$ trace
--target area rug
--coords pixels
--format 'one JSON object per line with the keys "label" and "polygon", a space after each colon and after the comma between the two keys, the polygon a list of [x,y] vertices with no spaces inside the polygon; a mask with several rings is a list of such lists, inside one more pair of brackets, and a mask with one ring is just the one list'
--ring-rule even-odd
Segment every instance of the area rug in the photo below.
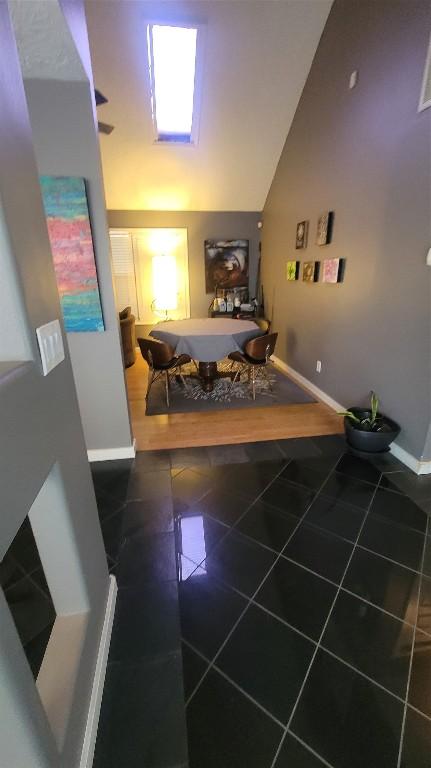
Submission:
{"label": "area rug", "polygon": [[[213,391],[208,393],[203,390],[200,381],[196,376],[196,371],[193,365],[183,366],[183,372],[186,383],[186,388],[178,378],[170,376],[170,405],[167,409],[164,377],[155,382],[151,389],[146,408],[146,415],[155,415],[171,413],[183,413],[281,405],[302,404],[316,402],[313,398],[290,379],[272,365],[267,365],[267,372],[272,388],[271,392],[268,382],[261,372],[256,381],[256,401],[252,397],[251,388],[247,380],[247,375],[243,373],[241,381],[237,382],[232,386],[230,378],[221,378],[215,381]],[[219,370],[227,370],[230,366],[230,361],[221,361],[218,365]]]}

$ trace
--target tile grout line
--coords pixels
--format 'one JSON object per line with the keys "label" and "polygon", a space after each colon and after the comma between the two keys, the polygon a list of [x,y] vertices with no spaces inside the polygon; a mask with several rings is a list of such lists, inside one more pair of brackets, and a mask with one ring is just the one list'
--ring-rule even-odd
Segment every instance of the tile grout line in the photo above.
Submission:
{"label": "tile grout line", "polygon": [[209,659],[188,640],[181,636],[181,642],[185,645],[208,664],[210,664],[210,659]]}
{"label": "tile grout line", "polygon": [[[209,672],[218,656],[241,620],[248,608],[250,603],[250,598],[248,598],[248,602],[238,618],[212,660],[209,664],[202,677],[192,691],[185,704],[186,708],[189,704],[194,696]],[[233,526],[230,526],[226,533],[218,543],[215,548],[227,537],[233,528]],[[262,493],[269,487],[275,478],[273,478],[267,485]],[[190,578],[200,566],[199,564],[196,569],[187,577]],[[252,505],[251,503],[243,514],[245,514]],[[283,471],[284,467],[282,467],[276,477]],[[204,562],[206,558],[203,559],[202,562]],[[240,518],[238,518],[238,522]]]}
{"label": "tile grout line", "polygon": [[292,461],[290,458],[287,462],[266,485],[259,495],[256,497],[246,510],[245,510],[231,527],[233,529],[237,527],[239,523],[245,516],[252,507],[261,499],[264,494],[273,483],[279,478],[281,474]]}
{"label": "tile grout line", "polygon": [[[227,525],[211,515],[203,515],[223,525],[227,530],[213,548],[212,553],[223,542],[232,531],[239,533],[254,543],[257,541],[253,539],[240,531],[236,530],[236,526],[266,491],[268,489],[275,479],[277,479],[285,467],[282,467],[278,473],[272,478],[257,497],[247,506],[245,510],[236,521],[233,525]],[[205,561],[209,555],[205,555],[205,556],[196,567],[189,575],[185,581],[187,581]],[[276,554],[279,554],[264,545],[260,545]],[[212,487],[201,499],[201,500],[215,488]],[[179,553],[191,561],[189,562],[195,563],[183,553]],[[247,595],[245,599],[250,599]],[[174,521],[175,519],[175,512],[174,514]]]}
{"label": "tile grout line", "polygon": [[[234,681],[219,668],[215,662],[234,631],[251,604],[257,605],[261,609],[292,630],[315,644],[315,641],[310,638],[299,630],[292,626],[260,604],[255,602],[254,598],[264,582],[282,555],[282,552],[277,553],[269,547],[261,544],[261,542],[256,542],[261,546],[277,555],[275,560],[265,577],[251,598],[234,588],[230,587],[236,591],[249,601],[228,635],[211,662],[210,662],[198,652],[197,653],[209,664],[204,674],[198,684],[192,692],[187,702],[188,705],[192,698],[208,673],[212,667],[247,698],[270,717],[272,720],[280,725],[280,721],[276,718],[257,701]],[[310,667],[320,645],[320,643],[329,620],[336,600],[342,588],[342,584],[354,553],[356,549],[361,532],[370,512],[372,504],[380,484],[380,481],[384,474],[382,473],[379,481],[376,485],[368,507],[365,511],[365,515],[357,535],[355,542],[354,541],[352,551],[344,572],[332,605],[326,622],[321,634],[321,636],[312,660],[310,664]],[[322,648],[334,658],[361,676],[368,680],[371,684],[375,684],[389,695],[391,695],[402,703],[406,702],[400,697],[360,671],[350,664],[322,646]],[[284,466],[277,475],[275,475],[265,488],[261,492],[238,519],[234,525],[229,527],[229,530],[233,530],[248,511],[261,497],[269,486],[278,478],[285,468]],[[319,490],[315,491],[311,501],[301,518],[298,518],[298,522],[294,529],[291,533],[283,548],[284,551],[290,539],[303,521],[311,505],[319,493]],[[392,618],[403,623],[403,620],[368,601],[364,601]],[[285,734],[288,730],[293,735],[291,736],[296,737],[294,733],[290,731],[289,726],[293,718],[301,692],[301,690],[288,724],[285,729]],[[304,566],[304,569],[309,571],[318,577],[322,578],[332,584],[332,582],[319,574],[317,574]],[[363,599],[346,589],[344,591],[350,594],[357,599]],[[329,476],[333,470],[332,468],[325,479],[324,483],[326,483]],[[279,748],[280,749],[285,737],[284,733]],[[242,534],[247,538],[253,541],[252,537],[247,536],[247,534]],[[277,759],[279,752],[278,750],[274,759]],[[404,622],[410,626],[414,626],[408,622]],[[376,553],[370,550],[375,555],[382,556]],[[403,567],[401,563],[393,562]],[[185,641],[194,650],[193,646]],[[299,563],[295,565],[302,567]],[[408,570],[416,573],[409,568]],[[385,558],[381,556],[388,561],[389,558]],[[302,687],[304,687],[305,679]],[[310,748],[309,752],[313,752]],[[316,756],[320,757],[316,752]],[[304,745],[308,748],[305,742]],[[340,538],[344,537],[336,537]]]}
{"label": "tile grout line", "polygon": [[[123,501],[125,502],[119,502],[120,506],[115,508],[115,510],[102,519],[101,520],[99,515],[99,519],[100,525],[102,528],[102,525],[106,522],[110,520],[119,513],[124,510],[124,509],[127,505],[128,501]],[[97,497],[96,499],[96,506],[97,504]],[[98,508],[98,512],[99,512],[99,508],[97,507]]]}
{"label": "tile grout line", "polygon": [[292,459],[291,457],[286,457],[280,445],[278,440],[275,440],[276,445],[277,449],[280,453],[284,459],[288,459],[289,462],[293,460]]}
{"label": "tile grout line", "polygon": [[[226,527],[230,530],[234,530],[251,541],[258,544],[264,548],[277,555],[281,554],[286,545],[287,541],[283,544],[281,550],[277,550],[262,542],[254,538],[249,534],[237,528],[238,524],[255,505],[261,498],[273,481],[279,478],[279,474],[284,470],[282,469],[255,499],[231,526],[214,516],[206,512],[202,515]],[[332,501],[336,501],[335,497],[324,495],[319,491],[314,490],[306,486],[302,486],[291,481],[285,481],[296,489],[308,492],[312,498],[307,508],[307,514],[310,508],[317,498],[323,497]],[[350,544],[355,542],[329,529],[312,522],[303,521],[310,527],[326,533]],[[267,502],[263,502],[270,510],[281,515],[288,514],[293,518],[297,517],[293,514],[279,508]],[[347,505],[352,507],[355,511],[365,513],[365,510],[353,505]],[[322,576],[328,581],[330,580]],[[221,539],[216,546],[221,542]],[[295,518],[298,520],[301,518]]]}
{"label": "tile grout line", "polygon": [[246,698],[262,711],[274,722],[283,730],[285,726],[283,722],[281,721],[261,704],[260,702],[255,699],[244,689],[224,672],[221,668],[215,664],[211,667],[215,670],[228,682]]}
{"label": "tile grout line", "polygon": [[[240,535],[255,544],[267,550],[273,554],[281,557],[286,561],[322,580],[337,588],[338,584],[327,577],[313,570],[302,563],[298,562],[284,554],[282,554],[287,542],[283,546],[282,550],[278,551],[253,538],[240,530]],[[380,611],[391,618],[409,626],[414,627],[414,623],[402,618],[379,605],[343,586],[342,591]],[[219,577],[213,576],[215,580],[220,582],[239,594],[247,600],[251,600],[254,604],[258,606],[278,620],[295,629],[306,637],[310,637],[291,625],[278,615],[262,604],[251,598],[236,587],[233,586]],[[415,571],[402,564],[397,561],[391,560],[380,554],[366,548],[358,544],[359,549],[363,549],[376,557],[381,558],[409,571],[411,573],[420,576],[420,572]],[[336,535],[332,531],[312,525],[330,535],[354,545],[352,541]],[[196,567],[190,574],[191,577],[202,564],[206,558],[205,558],[198,564],[186,555],[182,555]],[[224,534],[216,546],[224,540],[227,534]],[[223,523],[221,524],[230,531],[234,528],[227,526]],[[420,631],[427,635],[431,635],[431,633],[421,629]],[[215,517],[209,519],[219,522]]]}
{"label": "tile grout line", "polygon": [[[228,524],[221,521],[217,518],[205,513],[202,515],[210,520],[219,524],[226,528],[228,532],[234,531],[252,543],[259,546],[277,556],[282,556],[284,560],[290,562],[329,583],[336,587],[339,585],[324,575],[318,573],[307,566],[294,560],[283,553],[283,552],[292,533],[289,533],[288,539],[285,541],[280,550],[275,549],[244,532],[236,529],[237,523],[229,526]],[[307,523],[303,516],[295,518],[294,514],[290,513],[289,514],[298,521],[302,521],[313,529],[320,531],[335,539],[339,539],[349,544],[353,545],[354,543],[351,539],[347,539],[339,535],[328,529],[318,526],[313,523]],[[186,580],[201,566],[203,562],[207,559],[208,555],[205,557],[198,563],[189,556],[182,553],[181,554],[196,567],[189,575]],[[226,539],[227,533],[224,533],[223,535],[214,547],[214,549]],[[254,506],[255,502],[240,516],[237,522],[239,522],[244,516]],[[231,588],[237,591],[247,599],[251,599],[242,592],[229,584]],[[310,503],[305,514],[308,514],[311,506],[317,498],[316,495]],[[279,510],[272,506],[271,509],[283,515],[283,511]],[[384,557],[370,550],[366,550],[378,557]],[[390,561],[399,566],[403,565],[395,561]],[[219,580],[223,583],[227,583],[220,579]],[[364,510],[361,511],[365,514]],[[413,569],[407,569],[411,571]]]}
{"label": "tile grout line", "polygon": [[396,694],[392,691],[384,686],[379,682],[369,676],[358,668],[336,654],[325,646],[321,644],[318,647],[326,652],[329,655],[362,677],[370,682],[374,685],[382,690],[386,693],[391,696],[404,705],[406,702],[405,698]]}
{"label": "tile grout line", "polygon": [[[377,520],[386,524],[394,527],[402,531],[409,531],[414,533],[418,535],[425,535],[424,531],[402,522],[397,521],[378,513],[374,513],[372,516],[372,520]],[[428,517],[427,513],[419,508],[418,508],[421,513],[427,517]]]}
{"label": "tile grout line", "polygon": [[407,701],[408,706],[407,709],[409,708],[413,710],[416,714],[418,714],[429,722],[431,723],[431,715],[428,715],[423,712],[413,705],[411,704]]}
{"label": "tile grout line", "polygon": [[[378,681],[374,679],[352,664],[341,657],[325,646],[321,644],[321,648],[329,655],[345,666],[347,667],[403,704],[406,704],[406,699],[390,690]],[[248,600],[250,604],[262,610],[287,628],[300,636],[317,647],[318,641],[314,639],[285,620],[281,618],[262,605],[256,602],[253,598],[249,598],[243,593],[235,589],[238,594]],[[186,639],[182,637],[182,641],[198,655],[209,665],[213,664],[215,669],[225,676],[235,686],[259,706],[263,708],[261,704],[243,689],[215,664],[214,665],[215,656],[213,662]],[[431,721],[431,718],[418,710],[418,712]],[[268,712],[269,715],[278,722],[274,715]],[[391,618],[396,618],[390,614]],[[287,726],[283,725],[284,729]],[[402,624],[402,621],[398,619]]]}
{"label": "tile grout line", "polygon": [[[280,720],[268,710],[256,699],[243,688],[219,667],[213,664],[213,668],[227,681],[246,698],[262,711],[274,722],[284,730],[284,723]],[[211,664],[210,660],[193,646],[189,641],[182,639],[186,646],[190,649],[204,661],[206,662],[208,666]]]}
{"label": "tile grout line", "polygon": [[[359,595],[353,592],[345,587],[341,587],[342,591],[350,595],[372,607],[380,611],[389,617],[398,621],[403,624],[405,624],[410,627],[414,628],[415,625],[411,622],[401,618],[395,614],[389,611]],[[423,633],[429,635],[430,633],[425,632]]]}
{"label": "tile grout line", "polygon": [[[278,561],[281,556],[280,552],[272,564],[255,591],[252,596],[248,598],[248,602],[221,645],[203,676],[193,690],[186,703],[186,708],[197,691],[218,657],[227,643],[254,599]],[[297,530],[308,511],[312,502],[311,500],[302,517],[298,519],[298,523],[290,534],[285,546],[286,546]],[[321,487],[323,487],[324,484],[333,470],[332,468]],[[321,488],[319,488],[315,495],[316,496],[320,492]],[[339,456],[336,461],[339,462]]]}
{"label": "tile grout line", "polygon": [[[376,680],[372,678],[358,668],[329,649],[322,645],[322,649],[327,653],[349,668],[356,672],[363,677],[402,703],[406,703],[406,699],[396,694]],[[308,635],[274,613],[263,605],[257,602],[253,599],[250,599],[252,604],[266,613],[302,637],[317,646],[317,640]],[[380,610],[391,618],[398,620],[402,624],[404,623],[413,628],[414,625],[403,621],[397,617],[392,615],[367,601],[364,601],[370,606]],[[418,712],[431,721],[431,717],[417,710]],[[357,598],[357,596],[349,592],[350,595]],[[430,636],[427,632],[423,633],[428,637]],[[346,591],[342,586],[341,591]],[[239,593],[243,597],[243,593]]]}
{"label": "tile grout line", "polygon": [[429,528],[429,517],[428,519],[424,538],[421,562],[421,568],[419,584],[418,598],[418,602],[412,642],[408,675],[406,689],[406,695],[401,727],[401,728],[397,768],[401,768],[401,762],[403,749],[405,729],[408,706],[408,702],[413,664],[414,652],[417,629],[417,625],[419,613],[420,601],[422,585],[423,569],[427,540],[427,536]]}
{"label": "tile grout line", "polygon": [[364,525],[367,519],[381,480],[376,486],[374,492],[367,509],[345,568],[339,585],[325,622],[321,632],[302,684],[281,740],[272,762],[270,768],[274,768],[285,739],[286,734],[290,729],[298,704],[303,692],[315,659],[321,645],[321,642],[329,622],[343,582],[351,561]]}
{"label": "tile grout line", "polygon": [[[284,729],[284,725],[261,705],[251,696],[245,691],[222,671],[215,663],[213,668],[223,677],[235,688],[243,695],[247,698],[263,711],[268,716],[276,723]],[[345,570],[341,581],[336,594],[334,601],[337,599],[340,593],[340,589],[367,603],[373,606],[374,604],[358,596],[346,589],[341,586],[345,578],[347,570],[350,564],[352,556],[358,547],[361,548],[358,542],[358,538],[362,530],[364,524],[370,513],[371,506],[365,513],[363,523],[358,534],[358,536],[355,542],[353,542],[353,547],[352,551],[351,556]],[[251,604],[257,605],[262,609],[271,615],[276,619],[282,623],[289,627],[294,631],[315,643],[316,642],[312,640],[306,635],[290,625],[282,619],[274,614],[273,614],[263,606],[255,602],[254,598],[261,587],[261,585],[251,598],[247,596],[244,596],[248,602],[248,604],[239,618],[236,626],[242,618],[246,610],[248,610]],[[220,541],[224,540],[228,534],[229,530],[235,530],[235,528],[239,522],[247,513],[258,501],[268,488],[279,476],[283,472],[284,467],[280,471],[269,483],[263,491],[254,500],[241,515],[236,522],[234,526],[227,526],[227,532],[225,533]],[[316,752],[299,737],[289,729],[289,725],[285,728],[285,732],[282,738],[281,747],[287,732],[293,738],[300,743],[312,754],[316,756],[323,764],[328,766],[328,768],[332,768],[330,764],[322,757]],[[341,659],[331,652],[325,649],[326,652],[347,666],[352,668],[356,672],[361,675],[362,675],[371,682],[387,691],[391,696],[397,696],[386,689],[378,683],[365,675],[358,670],[353,667],[342,659]],[[407,702],[408,684],[407,689],[405,703],[403,720],[400,741],[400,745],[399,754],[401,757],[402,748],[403,734],[406,715],[408,709]],[[304,520],[305,517],[309,510],[311,505],[317,497],[319,492],[316,492],[307,508],[307,510],[302,517],[298,519],[298,523],[295,527],[294,530],[289,538],[296,532],[299,526]],[[284,557],[281,552],[278,553],[265,545],[257,542],[260,546],[273,552],[278,555],[265,577],[263,581],[266,579],[273,568],[280,558],[280,555]],[[395,563],[401,567],[408,568],[402,564],[395,561],[391,561],[390,558],[385,558],[385,556],[375,552],[364,547],[363,549],[365,549],[370,552],[374,555],[385,559]],[[208,664],[212,666],[212,663],[208,661],[205,657],[193,648],[193,646],[186,641],[182,641],[191,648]],[[393,615],[378,606],[374,606],[374,607],[390,616],[399,621],[403,621],[398,617]],[[410,674],[412,662],[414,645],[414,641],[413,639],[412,648],[410,662],[410,666],[409,677],[410,679]],[[299,563],[294,563],[299,567],[303,568],[305,570],[310,570],[311,573],[315,573]],[[315,574],[316,576],[325,580],[331,583],[329,579],[327,579],[319,574]],[[428,533],[428,526],[425,532],[424,543],[424,547],[426,543],[426,537]],[[420,584],[424,583],[423,582],[424,575],[420,573]],[[413,707],[413,709],[426,718],[427,716],[420,712],[420,711]],[[247,534],[243,534],[240,532],[244,536],[250,540],[255,541],[252,537],[248,537]],[[416,633],[416,627],[420,631],[416,624],[418,620],[416,617],[415,631],[414,638]],[[330,609],[330,614],[332,613],[334,606],[334,602]],[[337,538],[337,534],[333,533],[329,531],[330,534],[336,536]],[[287,546],[288,540],[284,545],[283,550]],[[318,644],[319,647],[322,638],[322,634]],[[295,705],[295,709],[296,709],[298,702],[299,696]],[[225,524],[215,518],[219,523],[224,525]],[[327,481],[329,477],[333,470],[332,469],[326,480]],[[371,504],[375,497],[375,492],[372,498]],[[407,569],[414,573],[418,573],[411,569]],[[408,622],[403,622],[412,626],[414,626]],[[200,498],[204,498],[206,494],[205,494]],[[220,647],[218,654],[222,649]],[[293,716],[293,712],[290,719],[291,720]],[[112,513],[114,516],[117,512]],[[310,669],[307,673],[307,677],[308,676]],[[217,546],[221,542],[217,542]],[[422,555],[422,562],[423,560],[423,556],[424,552]],[[382,472],[381,477],[384,476]],[[376,484],[379,486],[380,482]],[[230,587],[234,590],[236,588]],[[419,596],[420,594],[420,587],[419,589]],[[225,642],[230,638],[228,637]],[[195,691],[192,694],[193,697]],[[321,647],[324,648],[323,644]],[[329,620],[329,615],[327,620]],[[314,660],[315,653],[313,657]],[[121,508],[118,510],[119,512]],[[291,461],[292,459],[288,460]],[[194,573],[195,571],[191,572]]]}
{"label": "tile grout line", "polygon": [[[315,645],[317,644],[317,640],[296,627],[255,599],[256,595],[250,597],[236,587],[234,587],[227,582],[217,577],[212,577],[216,581],[233,591],[247,601],[252,605],[266,613],[286,627]],[[405,621],[374,604],[351,592],[343,587],[339,590],[338,585],[313,571],[292,560],[287,560],[294,565],[305,570],[314,576],[327,582],[337,590],[341,591],[379,611],[398,622],[414,628],[412,623]],[[325,651],[336,659],[368,680],[404,704],[406,699],[392,691],[332,651],[324,646],[321,646]],[[187,644],[197,653],[206,659],[206,657],[193,646],[189,641],[183,638],[183,641]],[[426,637],[431,636],[426,632],[421,630]],[[431,720],[431,716],[427,718]]]}
{"label": "tile grout line", "polygon": [[[365,551],[375,556],[377,556],[393,564],[401,567],[407,570],[411,573],[418,575],[420,575],[420,571],[417,571],[410,567],[406,565],[384,555],[374,550],[372,550],[362,544],[356,544],[360,549]],[[419,533],[416,530],[415,533]],[[408,530],[413,530],[412,528]],[[391,523],[388,524],[391,525]]]}
{"label": "tile grout line", "polygon": [[295,740],[299,742],[302,746],[322,763],[322,766],[326,766],[328,768],[335,768],[331,764],[304,741],[294,733],[287,728],[287,733]]}

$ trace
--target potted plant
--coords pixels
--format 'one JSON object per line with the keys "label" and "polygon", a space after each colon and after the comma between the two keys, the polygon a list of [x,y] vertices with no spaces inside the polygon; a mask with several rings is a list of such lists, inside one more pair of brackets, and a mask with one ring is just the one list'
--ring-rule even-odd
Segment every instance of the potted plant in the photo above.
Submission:
{"label": "potted plant", "polygon": [[375,392],[371,392],[371,407],[368,409],[357,407],[352,407],[339,414],[344,416],[344,423],[346,438],[349,445],[358,451],[372,453],[388,451],[390,445],[396,438],[400,431],[400,427],[396,422],[379,412],[378,408],[379,404],[379,400]]}

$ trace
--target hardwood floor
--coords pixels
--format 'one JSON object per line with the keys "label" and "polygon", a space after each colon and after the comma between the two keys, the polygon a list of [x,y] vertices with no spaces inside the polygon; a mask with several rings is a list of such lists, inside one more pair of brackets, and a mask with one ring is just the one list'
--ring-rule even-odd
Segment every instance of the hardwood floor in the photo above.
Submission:
{"label": "hardwood floor", "polygon": [[342,418],[336,415],[326,404],[319,402],[306,404],[263,407],[248,409],[183,414],[185,413],[150,416],[145,415],[148,368],[139,352],[136,363],[126,370],[126,378],[133,433],[136,439],[137,450],[151,450],[198,446],[244,443],[267,440],[293,438],[340,433],[343,431]]}

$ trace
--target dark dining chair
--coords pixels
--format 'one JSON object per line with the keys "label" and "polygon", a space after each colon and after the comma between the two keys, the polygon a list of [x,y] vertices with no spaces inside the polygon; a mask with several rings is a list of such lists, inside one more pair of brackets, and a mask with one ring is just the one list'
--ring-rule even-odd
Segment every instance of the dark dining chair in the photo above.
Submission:
{"label": "dark dining chair", "polygon": [[265,334],[249,341],[245,346],[243,351],[237,351],[230,354],[228,356],[232,363],[239,363],[239,366],[232,381],[232,387],[240,377],[243,372],[247,371],[250,380],[251,378],[253,400],[256,400],[256,370],[261,370],[267,380],[270,389],[272,392],[272,386],[266,370],[269,359],[274,352],[278,334],[275,333],[271,334]]}
{"label": "dark dining chair", "polygon": [[165,374],[166,401],[168,409],[170,404],[169,399],[169,374],[174,373],[180,377],[183,384],[186,388],[185,380],[180,367],[192,361],[188,354],[175,355],[174,349],[167,343],[156,339],[147,337],[137,339],[143,357],[148,364],[150,372],[146,396],[147,401],[153,383]]}

